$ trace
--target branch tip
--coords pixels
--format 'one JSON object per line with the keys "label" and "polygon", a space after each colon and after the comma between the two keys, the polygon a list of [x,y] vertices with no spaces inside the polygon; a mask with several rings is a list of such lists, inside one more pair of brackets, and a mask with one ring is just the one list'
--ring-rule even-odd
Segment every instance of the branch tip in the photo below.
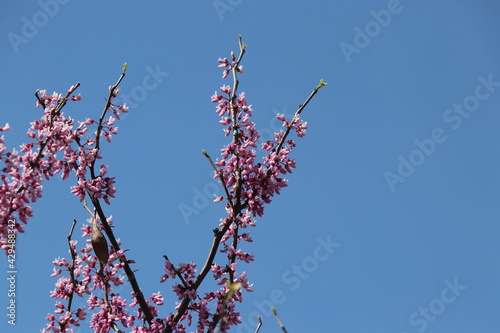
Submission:
{"label": "branch tip", "polygon": [[323,87],[324,86],[328,85],[327,84],[323,79],[320,79],[320,81],[317,87],[316,86],[316,90],[317,90]]}

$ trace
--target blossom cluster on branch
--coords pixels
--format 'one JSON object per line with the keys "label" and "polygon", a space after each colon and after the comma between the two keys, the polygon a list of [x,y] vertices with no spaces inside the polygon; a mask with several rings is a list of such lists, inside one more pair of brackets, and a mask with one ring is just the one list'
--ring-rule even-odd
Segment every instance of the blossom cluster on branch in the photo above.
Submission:
{"label": "blossom cluster on branch", "polygon": [[[8,220],[16,220],[15,228],[17,232],[24,232],[24,226],[33,215],[33,209],[30,204],[35,202],[42,197],[43,180],[48,180],[56,174],[61,173],[63,180],[68,178],[71,171],[75,171],[78,184],[72,187],[72,192],[83,200],[85,191],[90,191],[96,198],[102,198],[108,203],[116,191],[114,178],[105,176],[108,166],[103,163],[99,169],[101,174],[89,176],[87,171],[89,167],[94,165],[97,159],[101,158],[99,150],[96,146],[98,138],[83,138],[89,129],[89,125],[98,124],[95,120],[88,118],[84,121],[80,121],[75,129],[75,119],[66,116],[62,110],[68,101],[78,101],[82,99],[80,95],[72,96],[79,83],[69,89],[66,95],[54,93],[49,95],[45,90],[37,91],[37,107],[43,107],[43,114],[41,118],[32,122],[27,134],[30,141],[21,145],[21,151],[14,150],[6,153],[5,137],[0,135],[0,159],[5,165],[0,176],[0,246],[5,249],[7,245]],[[111,141],[112,135],[117,134],[117,128],[112,126],[116,118],[110,116],[101,126],[100,135]],[[116,106],[111,104],[110,108],[117,118],[120,112],[128,112],[127,105]],[[10,129],[7,123],[0,131],[5,131]]]}
{"label": "blossom cluster on branch", "polygon": [[[241,317],[235,306],[243,300],[243,291],[252,292],[252,286],[245,271],[238,271],[240,266],[254,261],[254,256],[245,250],[243,244],[252,241],[248,228],[256,225],[256,217],[263,215],[265,205],[287,185],[286,175],[297,165],[290,155],[297,142],[287,137],[294,130],[299,138],[305,135],[308,124],[299,118],[302,110],[325,83],[321,80],[304,104],[300,105],[293,118],[288,120],[281,113],[275,117],[283,123],[283,130],[274,134],[274,138],[257,147],[259,133],[252,119],[252,109],[244,92],[240,93],[238,75],[243,73],[241,61],[246,49],[239,36],[239,57],[232,52],[229,60],[225,58],[217,60],[224,80],[232,74],[232,85],[224,85],[210,99],[217,104],[216,112],[230,142],[222,148],[220,157],[213,161],[207,152],[203,150],[225,194],[215,198],[214,202],[225,202],[225,215],[213,231],[213,241],[204,264],[200,266],[193,262],[175,264],[165,255],[164,275],[160,279],[160,283],[171,282],[176,304],[174,310],[167,315],[160,315],[160,306],[164,305],[164,298],[159,291],[146,299],[130,266],[134,261],[127,258],[119,240],[115,237],[111,217],[104,212],[101,201],[109,204],[116,192],[115,178],[108,176],[108,165],[100,163],[102,138],[111,143],[112,136],[117,134],[116,120],[120,120],[120,113],[128,112],[127,105],[113,105],[113,100],[119,93],[119,85],[125,75],[126,64],[116,84],[110,87],[104,110],[98,119],[87,118],[77,122],[62,111],[68,101],[80,101],[82,96],[73,94],[80,84],[73,85],[65,95],[57,94],[48,95],[45,91],[36,91],[37,105],[43,109],[43,117],[32,122],[27,134],[30,141],[22,145],[20,151],[6,152],[5,137],[0,135],[0,160],[5,165],[0,174],[0,244],[4,249],[8,248],[8,222],[16,220],[16,231],[23,232],[23,227],[34,213],[30,204],[42,197],[42,182],[59,173],[65,181],[73,172],[76,182],[70,190],[82,202],[90,217],[81,229],[85,245],[77,250],[78,241],[71,238],[77,220],[73,222],[68,239],[70,259],[56,258],[53,277],[59,277],[50,296],[56,300],[55,310],[49,314],[44,332],[71,332],[88,318],[90,327],[96,332],[122,331],[124,327],[134,332],[186,332],[188,327],[195,326],[195,332],[226,332],[233,326],[241,323]],[[131,298],[120,295],[116,287],[127,283],[131,285]],[[202,293],[200,287],[209,274],[216,284]],[[86,300],[85,305],[74,308],[75,296]],[[262,152],[261,160],[257,161],[257,150]],[[0,131],[10,130],[8,123]],[[223,254],[221,259],[217,258],[218,252]]]}
{"label": "blossom cluster on branch", "polygon": [[[244,92],[238,93],[239,82],[238,75],[244,72],[240,63],[246,48],[239,38],[240,52],[238,58],[233,51],[230,58],[219,58],[219,68],[223,68],[222,78],[226,79],[232,72],[233,86],[224,85],[211,97],[211,101],[217,104],[216,113],[220,118],[219,123],[224,126],[225,137],[231,137],[231,142],[221,149],[221,157],[214,162],[206,150],[202,150],[214,169],[214,178],[219,179],[226,195],[217,197],[214,202],[225,202],[226,217],[220,220],[219,228],[214,230],[214,241],[204,267],[197,273],[195,263],[180,263],[177,269],[166,257],[165,269],[167,273],[161,280],[179,277],[180,282],[173,287],[181,302],[177,306],[177,311],[171,318],[176,323],[188,318],[188,326],[193,312],[197,312],[199,319],[196,332],[213,332],[217,324],[221,332],[226,332],[230,327],[241,322],[240,314],[236,310],[236,302],[242,302],[242,290],[252,291],[252,284],[248,281],[246,272],[237,273],[238,262],[250,263],[255,257],[241,248],[243,242],[253,242],[249,232],[241,231],[256,224],[255,216],[263,216],[265,204],[269,204],[273,196],[280,193],[281,188],[288,186],[284,174],[291,173],[296,161],[289,156],[296,143],[287,137],[292,129],[297,132],[298,137],[304,137],[308,124],[300,119],[300,114],[303,108],[320,88],[326,84],[322,80],[305,103],[299,107],[293,118],[288,121],[281,113],[276,116],[283,124],[283,130],[274,134],[274,140],[264,142],[260,148],[265,153],[262,162],[257,162],[257,143],[259,139],[259,132],[251,119],[253,111],[247,100]],[[214,278],[221,287],[218,291],[208,292],[202,297],[195,292],[207,274],[208,265]],[[225,264],[218,264],[213,260],[217,251],[225,253],[227,258]],[[215,300],[215,311],[211,314],[205,305]],[[181,274],[189,267],[189,275]],[[205,318],[212,318],[211,322]]]}
{"label": "blossom cluster on branch", "polygon": [[[92,254],[93,249],[91,243],[92,227],[86,223],[81,229],[83,238],[87,240],[85,246],[76,250],[77,240],[69,240],[70,252],[72,256],[71,262],[64,258],[58,258],[53,261],[54,267],[52,277],[60,276],[55,284],[55,288],[51,293],[51,297],[57,299],[54,313],[49,313],[46,318],[49,322],[42,332],[71,332],[71,326],[80,326],[80,322],[86,319],[90,311],[95,311],[90,317],[89,327],[96,332],[108,332],[116,327],[116,323],[120,323],[125,328],[132,328],[132,332],[161,332],[165,327],[165,323],[162,319],[157,320],[149,327],[144,323],[142,310],[137,307],[138,303],[136,298],[130,303],[113,289],[124,284],[124,276],[119,273],[123,270],[125,257],[123,249],[116,252],[111,248],[107,264],[100,270],[97,256]],[[163,297],[160,292],[152,294],[146,301],[153,316],[157,317],[159,311],[156,306],[163,305]],[[87,305],[73,309],[74,296],[87,297]],[[112,225],[112,221],[108,219],[108,224]],[[134,263],[131,259],[127,263]]]}

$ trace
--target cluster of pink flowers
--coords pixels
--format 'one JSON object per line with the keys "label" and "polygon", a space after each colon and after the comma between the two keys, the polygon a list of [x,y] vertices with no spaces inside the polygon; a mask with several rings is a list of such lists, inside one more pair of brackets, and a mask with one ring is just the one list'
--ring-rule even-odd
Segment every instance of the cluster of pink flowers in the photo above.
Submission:
{"label": "cluster of pink flowers", "polygon": [[[152,327],[147,327],[142,318],[142,313],[141,309],[136,309],[134,314],[130,314],[129,308],[133,309],[138,305],[135,300],[128,304],[127,300],[113,292],[113,288],[123,284],[123,277],[119,273],[125,264],[119,259],[124,257],[123,250],[115,252],[111,246],[109,259],[102,272],[99,274],[98,259],[92,254],[93,250],[90,239],[92,232],[92,228],[88,223],[82,226],[82,237],[87,239],[84,247],[78,250],[76,249],[77,241],[73,239],[70,243],[70,252],[74,254],[72,261],[62,258],[54,260],[54,270],[53,277],[60,276],[55,285],[55,289],[51,293],[51,297],[57,299],[54,312],[47,315],[48,324],[42,332],[61,332],[72,331],[71,326],[80,326],[80,321],[84,321],[90,311],[94,311],[90,319],[90,327],[96,332],[109,332],[113,324],[118,322],[125,328],[134,328],[133,332],[161,332],[165,327],[165,322],[159,319],[154,322],[156,330]],[[163,296],[158,292],[153,294],[147,301],[150,310],[156,318],[158,314],[157,306],[163,305]],[[71,305],[75,302],[75,297],[83,297],[88,294],[87,306],[71,309]],[[108,223],[112,225],[112,221],[108,219]],[[140,324],[136,325],[137,320]]]}
{"label": "cluster of pink flowers", "polygon": [[[227,137],[233,132],[233,141],[221,150],[223,156],[214,164],[220,168],[227,187],[231,188],[232,200],[240,200],[243,208],[247,208],[255,216],[262,216],[264,212],[264,204],[271,203],[271,197],[280,193],[281,188],[286,187],[286,179],[281,176],[290,173],[295,166],[295,160],[288,156],[296,144],[294,140],[286,140],[285,135],[287,128],[294,128],[299,137],[304,137],[307,127],[307,123],[301,120],[297,113],[291,121],[286,120],[283,114],[279,114],[275,117],[283,122],[284,130],[274,134],[274,141],[267,141],[262,144],[262,149],[267,153],[262,163],[255,163],[256,151],[259,134],[251,118],[253,111],[246,98],[245,93],[241,93],[235,98],[238,93],[229,86],[225,85],[220,88],[221,95],[215,92],[211,99],[213,103],[218,103],[216,112],[221,118],[220,123],[226,127],[224,131]],[[236,72],[243,73],[242,67],[237,64],[234,53],[231,53],[232,64],[225,58],[219,60],[219,67],[226,68],[222,77],[226,77],[230,70],[235,68]],[[219,177],[220,173],[216,172],[215,178]],[[238,174],[242,183],[238,183]],[[222,201],[222,197],[216,201]],[[240,192],[241,196],[237,198]]]}
{"label": "cluster of pink flowers", "polygon": [[[81,95],[71,96],[78,86],[72,86],[65,96],[55,93],[48,95],[45,90],[37,92],[38,101],[36,107],[43,107],[43,115],[40,119],[33,121],[27,135],[31,141],[22,145],[20,151],[14,150],[6,153],[6,146],[4,140],[4,136],[0,136],[0,161],[4,163],[0,176],[0,247],[7,249],[8,223],[9,219],[16,221],[15,228],[17,232],[24,232],[23,227],[33,215],[33,209],[29,204],[34,202],[42,196],[42,184],[44,179],[48,180],[57,173],[61,173],[63,179],[67,179],[73,169],[77,178],[77,184],[71,188],[71,192],[83,200],[86,190],[97,198],[103,198],[108,204],[116,192],[114,178],[105,176],[108,166],[103,163],[99,169],[101,174],[89,176],[87,170],[94,165],[96,160],[101,158],[99,150],[96,146],[96,138],[83,138],[90,125],[97,124],[95,120],[89,118],[82,122],[75,128],[75,121],[70,117],[66,117],[62,110],[68,101],[81,101]],[[112,135],[117,134],[117,128],[112,126],[116,118],[110,116],[102,125],[100,135],[110,141]],[[109,105],[115,117],[119,117],[119,112],[127,112],[127,105]],[[0,131],[5,131],[10,129],[7,123]]]}
{"label": "cluster of pink flowers", "polygon": [[[196,282],[199,277],[194,263],[180,263],[177,268],[167,259],[165,263],[166,274],[162,277],[161,283],[170,278],[178,278],[180,282],[174,284],[173,289],[179,300],[189,301],[189,306],[176,323],[170,323],[178,325],[171,331],[183,332],[184,326],[180,330],[178,322],[185,320],[190,327],[194,312],[198,316],[197,333],[212,332],[219,323],[221,332],[225,332],[232,326],[241,323],[240,315],[236,310],[236,302],[242,302],[242,290],[252,292],[252,284],[248,281],[246,273],[237,274],[238,261],[248,263],[254,260],[254,256],[238,247],[241,242],[253,242],[249,232],[241,233],[241,229],[256,225],[255,216],[262,216],[264,212],[264,205],[271,202],[271,198],[287,185],[284,174],[291,173],[296,161],[288,156],[297,144],[292,140],[287,140],[288,131],[294,129],[299,137],[303,137],[307,128],[307,123],[302,121],[297,113],[291,121],[286,120],[283,114],[276,117],[283,122],[284,129],[274,135],[274,140],[263,142],[262,149],[265,154],[262,162],[256,162],[257,155],[256,151],[259,133],[251,119],[253,110],[244,93],[237,94],[237,83],[232,87],[224,85],[211,97],[211,101],[217,104],[216,112],[220,118],[226,137],[232,136],[232,141],[221,150],[221,158],[216,159],[214,177],[220,179],[227,195],[216,198],[215,202],[226,201],[227,218],[221,219],[219,226],[224,233],[220,239],[221,251],[227,255],[228,265],[211,264],[211,271],[220,289],[214,292],[206,292],[204,296],[198,295]],[[234,76],[244,71],[239,64],[241,57],[237,60],[233,51],[230,62],[227,58],[217,60],[220,68],[224,68],[222,78],[226,78],[232,71]],[[212,311],[207,305],[212,302],[216,302]],[[176,309],[183,305],[179,302]],[[170,318],[174,318],[173,312]]]}
{"label": "cluster of pink flowers", "polygon": [[[231,267],[222,267],[216,264],[211,265],[211,270],[218,285],[221,285],[220,290],[207,292],[203,297],[199,297],[196,289],[195,283],[197,276],[196,264],[192,263],[179,263],[179,268],[175,268],[173,264],[168,260],[165,261],[165,269],[166,273],[159,282],[163,282],[169,278],[179,278],[182,283],[175,283],[172,288],[179,301],[186,298],[190,300],[188,309],[182,316],[179,321],[187,320],[187,326],[191,326],[194,317],[197,316],[197,328],[196,332],[200,333],[208,331],[213,331],[218,322],[213,319],[225,317],[221,327],[221,331],[226,331],[231,326],[241,323],[240,314],[235,311],[235,301],[241,302],[242,298],[241,289],[236,290],[233,296],[228,299],[226,297],[230,290],[231,286],[228,282],[227,275],[236,271],[237,263],[230,264]],[[242,273],[239,277],[233,280],[233,284],[237,284],[242,288],[250,292],[252,291],[251,286],[246,277],[246,273]],[[174,313],[172,313],[167,321],[172,328],[174,332],[183,332],[186,327],[173,321]],[[213,310],[210,309],[209,304],[215,300],[215,306]],[[180,302],[176,308],[178,310]]]}

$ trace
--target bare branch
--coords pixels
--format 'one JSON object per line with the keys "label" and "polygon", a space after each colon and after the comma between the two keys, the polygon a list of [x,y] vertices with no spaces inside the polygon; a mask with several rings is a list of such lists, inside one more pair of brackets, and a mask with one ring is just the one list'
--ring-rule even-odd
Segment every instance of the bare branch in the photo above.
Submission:
{"label": "bare branch", "polygon": [[202,152],[206,158],[207,158],[214,170],[219,176],[221,182],[225,191],[229,205],[234,211],[234,205],[230,195],[229,191],[227,187],[221,170],[218,169],[211,158],[205,150],[202,150]]}
{"label": "bare branch", "polygon": [[[319,84],[318,85],[312,92],[305,102],[299,106],[298,110],[295,113],[294,117],[300,115],[303,110],[318,91],[319,89],[327,84],[321,79]],[[278,155],[290,131],[293,126],[293,123],[290,123],[285,132],[278,145],[274,150]]]}
{"label": "bare branch", "polygon": [[262,320],[260,316],[258,316],[258,319],[259,323],[257,327],[255,332],[253,333],[258,333],[262,325]]}
{"label": "bare branch", "polygon": [[284,333],[288,333],[286,329],[280,319],[277,313],[277,311],[275,307],[273,307],[272,310],[275,317],[280,327]]}

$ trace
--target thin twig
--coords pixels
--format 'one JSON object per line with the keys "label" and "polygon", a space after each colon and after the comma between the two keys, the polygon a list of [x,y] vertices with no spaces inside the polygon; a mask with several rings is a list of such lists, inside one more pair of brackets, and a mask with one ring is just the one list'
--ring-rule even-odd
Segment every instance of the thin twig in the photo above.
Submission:
{"label": "thin twig", "polygon": [[218,169],[211,158],[206,151],[207,150],[202,150],[202,152],[206,158],[207,158],[214,170],[219,176],[221,182],[225,191],[229,205],[234,211],[234,205],[231,199],[230,194],[225,182],[222,171]]}
{"label": "thin twig", "polygon": [[96,135],[96,145],[95,147],[98,151],[100,148],[100,134],[102,130],[102,123],[107,112],[111,106],[113,97],[115,96],[115,92],[121,82],[125,76],[126,72],[126,64],[125,64],[121,75],[116,83],[110,89],[110,90],[104,109],[98,122],[98,125]]}
{"label": "thin twig", "polygon": [[[69,233],[67,237],[69,247],[69,251],[71,256],[72,261],[71,265],[68,270],[70,275],[71,281],[72,287],[73,285],[71,292],[69,292],[68,299],[67,311],[71,313],[72,302],[74,293],[74,289],[75,291],[77,287],[77,282],[74,275],[74,269],[76,254],[72,247],[71,242],[72,235],[77,221],[74,219]],[[59,323],[60,330],[63,332],[65,331],[66,323]]]}
{"label": "thin twig", "polygon": [[[327,84],[321,79],[319,84],[318,85],[312,92],[305,102],[299,106],[298,110],[295,113],[294,118],[299,115],[300,115],[302,111],[318,91],[319,89]],[[293,126],[293,120],[287,127],[287,128],[277,147],[274,149],[277,155],[278,155],[290,131]]]}
{"label": "thin twig", "polygon": [[91,211],[87,204],[87,202],[85,198],[83,200],[83,206],[87,211],[90,215],[92,217],[94,217],[95,214]]}
{"label": "thin twig", "polygon": [[[206,260],[204,265],[197,277],[191,288],[193,290],[197,290],[203,281],[210,270],[217,252],[222,238],[229,228],[232,222],[233,221],[228,221],[221,230],[217,229],[218,228],[214,229],[214,238]],[[173,318],[172,321],[176,323],[182,318],[189,305],[190,301],[190,297],[185,297],[181,302],[176,313]],[[164,332],[168,333],[172,333],[172,328],[169,324]]]}
{"label": "thin twig", "polygon": [[[235,222],[236,225],[233,236],[233,242],[232,246],[235,252],[237,250],[239,226],[237,222]],[[233,283],[234,281],[234,270],[230,267],[232,266],[228,265],[228,270],[230,282]],[[236,259],[236,255],[237,254],[233,253],[230,260],[230,264],[231,264],[235,263]]]}
{"label": "thin twig", "polygon": [[76,257],[76,254],[71,244],[71,240],[74,229],[77,222],[76,219],[74,219],[71,227],[70,232],[67,237],[69,247],[69,251],[71,256],[72,263],[70,268],[69,271],[73,288],[72,292],[69,294],[68,298],[68,302],[67,311],[71,311],[73,295],[73,291],[77,288],[77,285],[74,274],[74,265]]}
{"label": "thin twig", "polygon": [[[238,35],[238,40],[240,51],[237,61],[232,67],[233,83],[232,95],[230,101],[231,116],[233,125],[233,134],[232,143],[237,145],[240,136],[237,116],[239,107],[236,105],[237,93],[239,82],[237,74],[237,70],[245,52],[246,46],[242,43],[242,35]],[[232,205],[234,216],[237,216],[240,212],[242,207],[241,202],[241,193],[243,185],[243,179],[241,175],[241,170],[239,166],[239,162],[240,158],[238,154],[234,152],[231,153],[236,156],[236,165],[234,173],[236,180],[235,201],[236,210],[239,212],[235,212],[235,207]],[[233,247],[235,251],[237,246],[238,228],[237,222],[235,221],[236,225],[233,243]],[[228,270],[231,283],[233,282],[234,276],[234,271],[230,268]],[[236,258],[234,253],[230,259],[230,263],[234,263]]]}
{"label": "thin twig", "polygon": [[286,329],[280,319],[277,313],[277,311],[275,307],[273,307],[272,310],[277,321],[279,325],[284,333],[288,333]]}
{"label": "thin twig", "polygon": [[222,303],[222,307],[218,314],[214,315],[214,318],[212,323],[212,327],[216,327],[217,325],[217,331],[214,333],[218,333],[222,330],[222,326],[227,320],[227,316],[225,316],[225,314],[227,310],[227,304],[229,301],[234,295],[241,287],[241,283],[234,283],[230,282],[229,284],[228,282],[229,290],[225,296],[223,301]]}
{"label": "thin twig", "polygon": [[[174,271],[181,281],[184,287],[186,288],[190,288],[185,281],[181,274],[172,264]],[[168,255],[163,255],[164,259],[170,262],[171,262],[167,256]]]}
{"label": "thin twig", "polygon": [[255,332],[253,333],[258,333],[262,325],[262,320],[260,316],[258,316],[258,319],[259,323],[257,327]]}
{"label": "thin twig", "polygon": [[117,322],[113,322],[112,321],[111,326],[115,332],[119,333],[123,333],[125,332],[121,330],[116,323]]}
{"label": "thin twig", "polygon": [[[239,85],[239,81],[237,75],[237,70],[240,63],[245,52],[246,47],[247,46],[243,44],[241,35],[239,35],[238,39],[240,51],[239,57],[234,65],[232,65],[233,83],[233,87],[230,102],[231,117],[232,119],[233,132],[232,143],[237,144],[239,140],[240,133],[239,132],[239,126],[237,116],[237,112],[239,107],[236,104],[237,94],[237,90]],[[236,156],[236,166],[235,171],[236,184],[235,199],[234,203],[237,208],[241,207],[241,192],[243,181],[241,175],[241,171],[239,167],[239,163],[240,157],[234,152],[231,153]]]}

